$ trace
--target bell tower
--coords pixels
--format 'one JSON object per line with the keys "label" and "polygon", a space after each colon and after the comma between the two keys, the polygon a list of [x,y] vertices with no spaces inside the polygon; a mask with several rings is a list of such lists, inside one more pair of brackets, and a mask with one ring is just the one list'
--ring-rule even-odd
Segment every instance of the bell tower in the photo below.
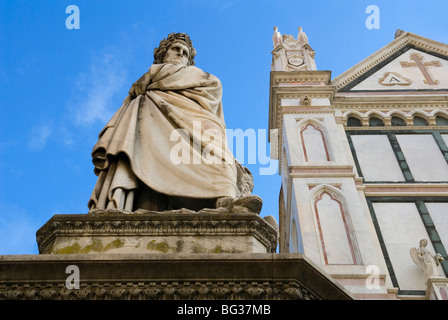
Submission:
{"label": "bell tower", "polygon": [[271,71],[293,71],[316,70],[316,66],[314,60],[315,53],[308,43],[308,38],[300,26],[297,39],[290,35],[281,35],[277,27],[274,27],[274,33],[273,37],[274,49],[272,53],[273,57],[272,67]]}

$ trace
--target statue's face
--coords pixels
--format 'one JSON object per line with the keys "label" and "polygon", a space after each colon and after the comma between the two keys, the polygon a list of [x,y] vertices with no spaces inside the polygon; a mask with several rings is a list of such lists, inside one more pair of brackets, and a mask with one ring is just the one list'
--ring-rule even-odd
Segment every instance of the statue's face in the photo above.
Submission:
{"label": "statue's face", "polygon": [[188,47],[184,44],[180,42],[173,42],[168,48],[163,58],[163,62],[166,63],[171,63],[188,65],[190,52]]}

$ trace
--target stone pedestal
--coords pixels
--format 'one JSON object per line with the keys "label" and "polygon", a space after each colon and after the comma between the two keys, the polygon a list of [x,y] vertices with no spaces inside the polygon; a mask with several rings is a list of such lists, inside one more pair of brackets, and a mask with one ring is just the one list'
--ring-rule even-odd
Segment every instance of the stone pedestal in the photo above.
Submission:
{"label": "stone pedestal", "polygon": [[40,255],[0,256],[0,300],[241,300],[253,299],[260,300],[351,300],[353,296],[317,266],[301,254],[275,254],[278,232],[275,221],[269,217],[261,218],[258,214],[246,213],[227,213],[216,210],[203,210],[196,212],[185,210],[161,212],[138,211],[134,212],[103,210],[87,214],[71,215],[55,215],[36,233]]}
{"label": "stone pedestal", "polygon": [[[132,254],[52,254],[0,256],[0,300],[246,300],[250,299],[263,300],[351,300],[353,296],[311,261],[301,254],[251,253],[190,254],[166,253]],[[73,267],[78,270],[78,288],[66,285],[74,280]],[[172,310],[160,310],[169,317],[168,312]]]}
{"label": "stone pedestal", "polygon": [[92,213],[75,215],[67,214],[54,216],[41,228],[37,232],[37,241],[40,254],[124,253],[272,253],[276,251],[278,231],[274,220],[261,218],[258,214],[248,213],[223,213],[216,210],[204,210],[197,212],[186,210],[167,211],[163,212],[137,211],[130,213],[125,211],[109,210],[99,210]]}
{"label": "stone pedestal", "polygon": [[429,278],[427,283],[426,300],[448,300],[448,278],[430,277],[432,278]]}

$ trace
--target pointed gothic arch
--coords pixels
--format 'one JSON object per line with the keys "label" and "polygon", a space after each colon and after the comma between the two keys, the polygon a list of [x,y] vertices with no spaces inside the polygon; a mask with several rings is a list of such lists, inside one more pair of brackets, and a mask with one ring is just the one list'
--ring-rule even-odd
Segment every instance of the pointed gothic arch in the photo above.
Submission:
{"label": "pointed gothic arch", "polygon": [[429,124],[429,120],[430,114],[425,111],[418,109],[416,110],[412,110],[409,114],[411,118],[412,116],[412,122],[414,126],[428,126]]}
{"label": "pointed gothic arch", "polygon": [[322,122],[315,119],[305,119],[297,122],[297,132],[298,132],[301,144],[303,157],[305,162],[328,162],[333,160],[333,157],[329,141],[328,133],[326,127]]}
{"label": "pointed gothic arch", "polygon": [[350,111],[346,111],[343,115],[343,117],[347,118],[350,117],[354,117],[360,119],[358,120],[362,120],[365,116],[364,114],[358,111],[354,110],[348,110]]}
{"label": "pointed gothic arch", "polygon": [[408,117],[407,114],[400,110],[392,110],[388,112],[387,111],[386,115],[390,122],[390,125],[393,126],[406,126]]}
{"label": "pointed gothic arch", "polygon": [[336,187],[324,184],[311,189],[310,198],[314,214],[316,229],[324,265],[336,264],[362,264],[361,257],[346,200],[342,192]]}
{"label": "pointed gothic arch", "polygon": [[448,126],[448,112],[445,110],[436,110],[430,113],[430,114],[435,120],[435,125],[440,126]]}

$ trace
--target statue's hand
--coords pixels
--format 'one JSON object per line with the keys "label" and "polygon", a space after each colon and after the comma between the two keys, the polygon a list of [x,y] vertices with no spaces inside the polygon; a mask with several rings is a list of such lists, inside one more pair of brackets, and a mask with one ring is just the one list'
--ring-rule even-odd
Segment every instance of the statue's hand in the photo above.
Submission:
{"label": "statue's hand", "polygon": [[136,97],[142,94],[144,94],[146,93],[146,89],[150,82],[150,79],[149,72],[147,72],[130,87],[129,93],[132,97]]}

